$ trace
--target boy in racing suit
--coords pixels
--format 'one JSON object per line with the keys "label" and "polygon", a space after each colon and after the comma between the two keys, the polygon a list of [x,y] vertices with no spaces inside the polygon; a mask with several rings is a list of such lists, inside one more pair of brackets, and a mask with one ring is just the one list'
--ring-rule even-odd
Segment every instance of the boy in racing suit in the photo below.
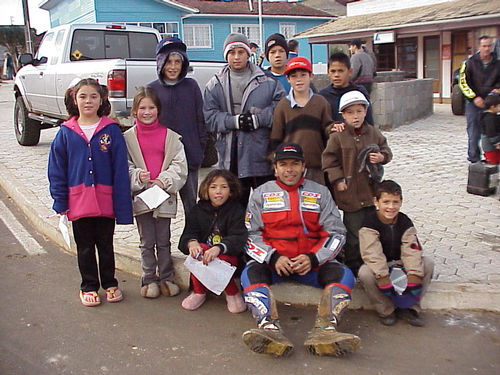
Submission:
{"label": "boy in racing suit", "polygon": [[246,302],[258,322],[258,328],[246,331],[243,335],[244,342],[255,352],[284,356],[290,354],[294,345],[282,334],[275,302],[270,288],[271,284],[288,279],[323,289],[323,294],[318,307],[318,314],[314,328],[310,331],[304,345],[312,354],[339,356],[357,350],[361,340],[355,335],[338,332],[337,327],[342,314],[350,303],[354,277],[350,270],[335,260],[345,241],[345,228],[341,220],[339,212],[327,188],[303,177],[305,166],[303,152],[299,145],[292,143],[282,143],[275,151],[273,161],[276,180],[267,182],[256,189],[250,198],[246,218],[246,223],[249,234],[247,255],[251,258],[240,276]]}

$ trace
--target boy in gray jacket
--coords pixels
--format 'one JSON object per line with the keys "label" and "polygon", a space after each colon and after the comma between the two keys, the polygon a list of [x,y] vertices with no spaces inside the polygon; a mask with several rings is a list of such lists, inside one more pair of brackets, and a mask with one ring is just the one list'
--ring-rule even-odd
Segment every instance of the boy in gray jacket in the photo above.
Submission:
{"label": "boy in gray jacket", "polygon": [[232,33],[225,39],[223,54],[228,63],[225,67],[208,82],[204,92],[204,115],[208,130],[217,134],[217,141],[216,145],[219,162],[219,168],[228,169],[237,175],[243,187],[241,202],[246,207],[250,190],[273,178],[270,162],[267,158],[269,139],[272,123],[273,112],[276,105],[285,94],[283,87],[276,81],[266,76],[260,68],[248,61],[251,53],[248,40],[243,34]]}

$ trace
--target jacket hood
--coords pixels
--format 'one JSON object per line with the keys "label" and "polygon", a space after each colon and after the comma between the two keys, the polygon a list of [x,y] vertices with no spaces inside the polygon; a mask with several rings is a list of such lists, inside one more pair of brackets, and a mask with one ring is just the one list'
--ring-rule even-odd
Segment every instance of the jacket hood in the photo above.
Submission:
{"label": "jacket hood", "polygon": [[186,77],[188,71],[189,65],[189,59],[186,52],[186,46],[179,38],[175,37],[170,37],[164,39],[158,43],[156,50],[157,74],[160,81],[165,84],[162,71],[167,61],[170,54],[174,52],[179,54],[182,58],[183,61],[181,71],[179,77],[179,81]]}
{"label": "jacket hood", "polygon": [[[82,134],[82,131],[77,121],[77,118],[78,117],[74,116],[69,119],[61,124],[61,126],[64,126],[74,131],[78,134]],[[94,133],[94,134],[98,132],[108,125],[112,124],[117,122],[111,119],[106,116],[102,116],[96,129]]]}

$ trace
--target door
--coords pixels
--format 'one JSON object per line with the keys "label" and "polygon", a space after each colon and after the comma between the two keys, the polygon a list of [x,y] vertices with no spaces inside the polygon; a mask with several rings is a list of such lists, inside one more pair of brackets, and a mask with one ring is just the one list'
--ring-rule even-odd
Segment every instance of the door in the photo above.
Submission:
{"label": "door", "polygon": [[424,78],[433,78],[433,93],[440,93],[440,42],[439,36],[430,36],[428,37],[424,37]]}
{"label": "door", "polygon": [[468,58],[467,36],[467,32],[457,32],[452,34],[452,72],[458,69],[463,61]]}

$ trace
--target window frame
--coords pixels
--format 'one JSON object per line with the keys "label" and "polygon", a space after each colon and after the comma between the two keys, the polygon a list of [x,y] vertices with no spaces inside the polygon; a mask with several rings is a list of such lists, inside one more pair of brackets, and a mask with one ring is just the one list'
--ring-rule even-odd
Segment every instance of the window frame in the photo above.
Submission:
{"label": "window frame", "polygon": [[[231,33],[241,33],[246,36],[250,43],[256,43],[258,46],[260,42],[260,31],[259,24],[232,24],[230,25],[231,29]],[[255,38],[250,37],[249,33],[243,32],[239,30],[236,29],[241,27],[244,28],[255,28],[257,32],[255,33],[257,34]]]}
{"label": "window frame", "polygon": [[[280,22],[279,25],[279,32],[283,35],[284,35],[286,40],[292,39],[295,34],[297,33],[296,31],[297,27],[296,23],[284,22]],[[286,27],[291,27],[289,26],[293,27],[293,34],[287,36],[286,34],[288,33],[283,32],[283,28]]]}
{"label": "window frame", "polygon": [[[183,41],[186,45],[188,49],[213,49],[213,24],[203,24],[193,23],[191,24],[183,24]],[[208,32],[209,36],[207,40],[209,44],[207,45],[196,45],[196,38],[194,32],[195,28],[208,28]],[[186,27],[193,28],[193,40],[195,44],[191,45],[187,37],[186,32]],[[206,33],[207,29],[202,32]]]}

